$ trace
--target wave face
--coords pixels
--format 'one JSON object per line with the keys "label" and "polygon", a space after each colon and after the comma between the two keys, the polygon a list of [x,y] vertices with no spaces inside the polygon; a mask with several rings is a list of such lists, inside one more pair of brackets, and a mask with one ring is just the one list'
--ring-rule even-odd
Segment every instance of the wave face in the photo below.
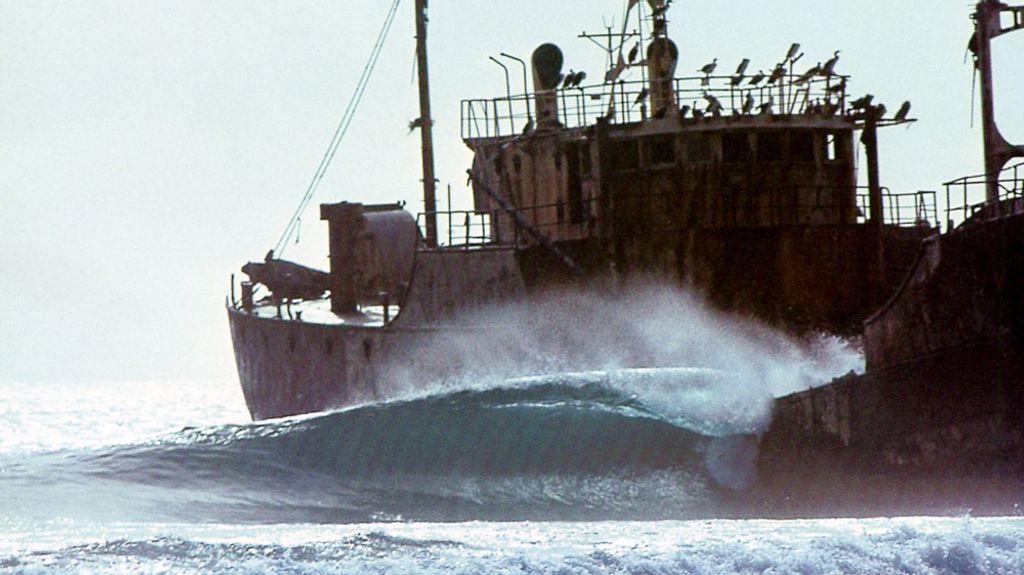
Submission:
{"label": "wave face", "polygon": [[749,397],[734,403],[739,385],[730,374],[697,368],[592,372],[510,380],[495,388],[454,390],[389,403],[360,406],[336,412],[258,423],[187,428],[152,440],[122,445],[6,455],[1,462],[9,516],[38,519],[60,516],[97,520],[244,522],[319,522],[502,520],[665,519],[728,515],[733,491],[750,483],[757,446],[752,437],[765,418],[750,409]]}

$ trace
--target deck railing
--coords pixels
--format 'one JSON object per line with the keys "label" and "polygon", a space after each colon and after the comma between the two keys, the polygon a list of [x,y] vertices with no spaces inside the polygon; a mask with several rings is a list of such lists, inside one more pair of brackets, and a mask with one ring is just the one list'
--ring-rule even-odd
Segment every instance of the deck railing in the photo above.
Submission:
{"label": "deck railing", "polygon": [[[787,74],[771,85],[764,80],[751,87],[748,77],[735,85],[731,76],[691,77],[674,79],[672,84],[677,107],[685,108],[685,117],[693,117],[695,109],[699,115],[737,116],[762,114],[800,114],[845,115],[849,113],[846,100],[847,76],[815,76],[805,80],[800,76]],[[658,111],[650,109],[648,83],[641,81],[620,81],[610,83],[559,89],[555,93],[558,104],[558,120],[564,128],[577,128],[591,125],[600,117],[607,117],[614,124],[638,122],[649,118]],[[534,94],[517,94],[498,98],[464,100],[461,104],[461,134],[464,139],[514,136],[524,132],[532,118]],[[714,102],[721,108],[716,113]]]}
{"label": "deck railing", "polygon": [[984,174],[964,177],[945,183],[946,199],[946,214],[947,230],[968,222],[983,220],[1008,214],[1024,212],[1024,161],[1006,168],[997,175],[998,199],[987,199],[987,178]]}
{"label": "deck railing", "polygon": [[[663,232],[689,228],[721,229],[732,228],[748,229],[802,225],[823,226],[850,223],[865,224],[869,213],[869,194],[864,186],[843,191],[834,188],[794,186],[759,192],[755,201],[748,200],[753,196],[742,189],[707,197],[700,196],[705,203],[702,207],[689,207],[693,215],[682,222],[680,194],[616,194],[609,198],[584,198],[572,205],[568,202],[534,205],[518,208],[519,214],[542,233],[554,239],[579,238],[597,235],[602,212],[600,206],[606,201],[614,216],[604,218],[612,222],[649,226],[650,231]],[[519,245],[522,232],[501,210],[490,212],[454,210],[435,212],[443,246],[467,248]],[[935,191],[895,194],[883,187],[882,194],[884,224],[904,227],[937,226],[938,211]],[[835,198],[849,198],[841,202]],[[421,228],[424,215],[420,214]]]}

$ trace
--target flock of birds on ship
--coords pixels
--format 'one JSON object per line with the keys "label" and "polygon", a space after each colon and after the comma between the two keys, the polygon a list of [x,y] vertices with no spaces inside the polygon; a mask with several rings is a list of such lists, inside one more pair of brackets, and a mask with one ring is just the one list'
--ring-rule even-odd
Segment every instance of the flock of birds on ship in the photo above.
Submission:
{"label": "flock of birds on ship", "polygon": [[[823,63],[819,62],[799,75],[791,73],[792,68],[804,55],[800,50],[800,43],[793,43],[783,59],[767,72],[763,69],[747,76],[750,59],[744,58],[729,77],[715,77],[714,73],[719,68],[717,58],[699,69],[702,91],[703,105],[698,99],[681,106],[678,111],[681,118],[721,117],[727,110],[719,97],[726,89],[733,104],[732,111],[733,116],[770,115],[775,113],[776,100],[772,88],[787,86],[798,91],[790,96],[790,102],[799,102],[799,112],[806,114],[833,115],[842,111],[846,97],[847,77],[837,74],[835,70],[840,58],[840,51],[836,50],[831,58]],[[877,118],[882,118],[887,110],[883,104],[873,105],[873,95],[867,95],[849,102],[849,110],[863,111],[871,107]],[[562,90],[576,89],[583,90],[582,83],[586,76],[586,72],[570,70],[561,83]],[[908,120],[911,104],[905,101],[890,121],[897,124]],[[628,53],[628,66],[645,63],[639,60],[640,44],[636,43]],[[632,103],[633,107],[643,104],[649,96],[649,91],[645,86],[637,94]],[[617,80],[623,61],[618,66],[610,70],[605,79],[609,83]],[[816,80],[824,80],[824,87],[812,98],[811,85]],[[717,90],[718,96],[712,91],[712,80],[721,80],[722,89]],[[654,118],[665,116],[669,110],[654,110]],[[614,104],[607,114],[614,117]]]}

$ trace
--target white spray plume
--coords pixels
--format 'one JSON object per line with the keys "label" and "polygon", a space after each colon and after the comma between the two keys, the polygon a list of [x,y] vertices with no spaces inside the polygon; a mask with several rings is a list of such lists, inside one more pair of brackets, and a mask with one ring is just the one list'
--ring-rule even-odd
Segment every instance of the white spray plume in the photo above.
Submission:
{"label": "white spray plume", "polygon": [[[504,386],[509,378],[572,372],[602,371],[613,373],[624,370],[631,376],[613,378],[616,387],[637,395],[669,416],[692,417],[694,408],[726,418],[737,418],[753,427],[761,427],[769,418],[771,398],[821,384],[852,370],[862,370],[863,358],[852,346],[836,337],[820,336],[804,342],[764,325],[713,310],[697,296],[676,287],[651,284],[629,288],[611,297],[585,291],[565,292],[476,312],[460,320],[483,328],[442,330],[420,349],[417,372],[410,366],[392,366],[393,380],[408,381],[406,390],[394,390],[396,396],[423,392],[424,378],[436,374],[448,374],[442,386],[454,388]],[[638,376],[637,368],[697,368],[729,374],[712,388],[682,385],[677,391],[662,384],[674,380],[670,370],[664,377]],[[673,413],[671,406],[686,403],[687,409]],[[690,400],[683,402],[675,400],[684,390]]]}

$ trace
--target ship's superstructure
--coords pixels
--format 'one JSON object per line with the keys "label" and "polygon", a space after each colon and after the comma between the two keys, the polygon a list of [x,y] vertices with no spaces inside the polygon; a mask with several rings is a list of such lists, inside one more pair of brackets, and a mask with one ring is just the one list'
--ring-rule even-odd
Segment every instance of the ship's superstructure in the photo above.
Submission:
{"label": "ship's superstructure", "polygon": [[[747,74],[747,60],[731,75],[713,75],[714,65],[696,77],[676,77],[678,51],[667,35],[662,2],[652,2],[654,32],[643,59],[631,54],[632,67],[619,56],[603,82],[582,86],[574,73],[561,73],[562,52],[552,44],[541,45],[532,57],[535,94],[462,102],[463,139],[476,155],[470,174],[474,185],[475,213],[489,216],[488,241],[516,246],[530,289],[563,284],[574,274],[600,279],[607,288],[633,277],[655,278],[701,290],[714,305],[799,331],[810,328],[849,333],[895,288],[914,255],[918,241],[935,232],[936,214],[934,193],[894,194],[879,184],[876,128],[906,122],[909,108],[889,115],[869,97],[850,99],[847,93],[849,78],[836,72],[838,53],[827,63],[797,73],[798,44],[767,73]],[[869,185],[857,186],[856,159],[860,131],[868,154]],[[647,80],[625,81],[620,75],[631,67],[640,68]]]}

